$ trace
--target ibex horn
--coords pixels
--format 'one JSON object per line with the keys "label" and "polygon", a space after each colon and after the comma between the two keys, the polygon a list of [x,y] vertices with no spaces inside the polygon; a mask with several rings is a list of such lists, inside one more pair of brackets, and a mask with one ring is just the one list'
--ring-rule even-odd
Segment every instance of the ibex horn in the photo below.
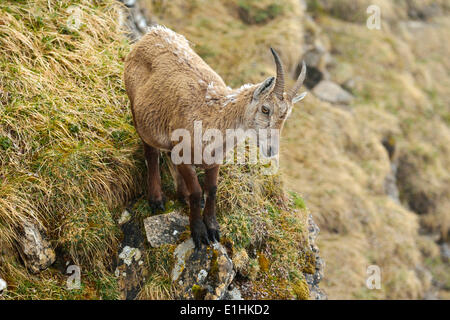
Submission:
{"label": "ibex horn", "polygon": [[278,99],[283,100],[284,84],[284,72],[281,60],[278,55],[276,51],[272,48],[270,48],[272,53],[273,54],[276,66],[277,73],[276,78],[276,82],[274,87],[273,92],[276,96]]}
{"label": "ibex horn", "polygon": [[295,84],[292,89],[288,92],[287,97],[290,101],[292,101],[296,95],[298,91],[302,85],[305,79],[306,75],[306,65],[304,61],[302,63],[302,68],[299,76]]}

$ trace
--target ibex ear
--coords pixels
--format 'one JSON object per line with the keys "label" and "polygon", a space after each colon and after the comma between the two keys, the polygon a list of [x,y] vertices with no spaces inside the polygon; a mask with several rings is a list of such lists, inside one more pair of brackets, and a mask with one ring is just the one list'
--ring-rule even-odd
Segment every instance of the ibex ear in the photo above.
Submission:
{"label": "ibex ear", "polygon": [[275,77],[272,77],[268,78],[254,91],[253,96],[253,100],[257,101],[263,96],[269,92],[271,91],[274,86],[275,82]]}
{"label": "ibex ear", "polygon": [[301,94],[294,97],[292,101],[293,105],[294,104],[302,100],[307,94],[307,92],[305,92],[301,93]]}

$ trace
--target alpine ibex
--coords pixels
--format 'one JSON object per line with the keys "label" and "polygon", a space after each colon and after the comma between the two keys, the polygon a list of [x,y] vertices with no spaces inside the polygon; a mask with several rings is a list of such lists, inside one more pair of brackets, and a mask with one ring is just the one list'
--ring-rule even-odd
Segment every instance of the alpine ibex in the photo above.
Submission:
{"label": "alpine ibex", "polygon": [[[131,108],[136,129],[143,142],[148,169],[148,200],[152,208],[164,208],[164,200],[159,169],[159,150],[170,152],[176,143],[170,139],[174,130],[182,128],[192,133],[195,121],[202,121],[203,129],[214,128],[224,133],[228,129],[255,129],[274,129],[281,130],[285,121],[291,112],[294,103],[301,100],[306,94],[296,95],[305,78],[306,68],[305,64],[293,88],[287,92],[283,91],[285,74],[278,54],[271,48],[276,66],[276,77],[270,77],[258,84],[245,85],[234,90],[226,86],[221,77],[214,71],[191,49],[187,40],[182,36],[165,27],[156,25],[150,28],[147,34],[136,43],[126,59],[124,73],[125,87],[131,103]],[[216,219],[215,202],[219,164],[199,164],[205,171],[205,179],[206,201],[202,218],[201,209],[202,191],[192,162],[172,165],[178,196],[189,200],[191,234],[197,249],[203,244],[219,240],[219,225]],[[276,145],[265,146],[265,153],[272,156],[278,152]]]}

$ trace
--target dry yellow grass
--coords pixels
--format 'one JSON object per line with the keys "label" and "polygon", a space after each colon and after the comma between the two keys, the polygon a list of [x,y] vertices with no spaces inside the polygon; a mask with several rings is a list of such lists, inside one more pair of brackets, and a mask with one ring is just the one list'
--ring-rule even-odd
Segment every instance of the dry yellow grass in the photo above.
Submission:
{"label": "dry yellow grass", "polygon": [[[310,97],[303,108],[295,113],[288,124],[283,165],[288,186],[302,194],[323,231],[319,243],[327,263],[325,289],[331,298],[415,298],[422,298],[430,286],[429,280],[416,270],[428,256],[437,257],[437,247],[432,241],[419,235],[419,225],[429,232],[436,232],[442,240],[448,239],[450,172],[450,134],[448,118],[450,114],[448,96],[450,66],[447,57],[450,49],[444,39],[448,38],[448,16],[434,18],[433,25],[420,24],[415,30],[405,24],[382,20],[382,31],[372,31],[366,28],[351,14],[343,18],[355,23],[344,22],[339,11],[329,9],[317,12],[317,25],[323,30],[319,35],[336,55],[331,71],[332,80],[342,83],[351,78],[356,79],[355,97],[352,114]],[[380,141],[389,134],[395,136],[399,174],[400,195],[404,206],[395,203],[384,194],[383,182],[390,169],[389,158]],[[382,269],[382,291],[365,289],[366,266],[377,263]],[[330,1],[338,7],[353,6],[354,12],[366,17],[363,2]],[[391,10],[382,8],[382,17],[390,14],[405,18],[404,3],[400,3]],[[421,216],[403,207],[425,208]]]}
{"label": "dry yellow grass", "polygon": [[[131,196],[139,190],[140,157],[135,155],[139,146],[128,109],[122,82],[122,59],[129,48],[118,27],[116,7],[112,1],[97,2],[83,1],[76,2],[82,24],[77,30],[70,28],[72,1],[33,1],[27,2],[3,1],[0,5],[0,122],[0,233],[2,251],[15,247],[23,221],[32,220],[43,226],[53,245],[69,256],[74,263],[85,266],[92,271],[106,272],[118,243],[118,229],[112,215]],[[27,297],[24,281],[39,282],[39,278],[29,279],[25,270],[21,269],[18,257],[14,255],[0,255],[0,272],[11,287],[25,290],[16,297]]]}

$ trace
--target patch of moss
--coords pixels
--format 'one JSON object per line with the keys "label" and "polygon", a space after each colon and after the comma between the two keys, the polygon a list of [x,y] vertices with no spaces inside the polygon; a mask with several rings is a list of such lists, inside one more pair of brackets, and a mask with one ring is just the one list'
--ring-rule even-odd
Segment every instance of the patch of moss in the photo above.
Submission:
{"label": "patch of moss", "polygon": [[269,269],[270,263],[269,261],[263,253],[259,253],[258,256],[258,261],[260,269],[263,272],[267,272]]}
{"label": "patch of moss", "polygon": [[290,191],[289,194],[291,195],[292,201],[294,207],[300,209],[306,209],[306,205],[304,199],[296,193],[292,191]]}
{"label": "patch of moss", "polygon": [[309,287],[308,286],[305,280],[298,280],[292,287],[292,288],[298,300],[308,300],[310,295]]}
{"label": "patch of moss", "polygon": [[191,289],[194,297],[194,299],[199,300],[204,300],[205,296],[206,296],[207,290],[201,286],[196,284],[194,284]]}
{"label": "patch of moss", "polygon": [[212,249],[212,252],[210,269],[209,276],[213,278],[217,278],[219,270],[218,259],[219,252],[215,249]]}
{"label": "patch of moss", "polygon": [[4,136],[0,136],[0,148],[4,150],[5,150],[9,149],[12,145],[12,143],[10,139],[8,137]]}
{"label": "patch of moss", "polygon": [[314,274],[315,272],[316,259],[315,254],[311,251],[305,251],[303,255],[304,260],[303,267],[303,272],[310,274]]}
{"label": "patch of moss", "polygon": [[248,264],[247,273],[248,278],[253,281],[257,279],[260,268],[259,263],[257,259],[250,259]]}

